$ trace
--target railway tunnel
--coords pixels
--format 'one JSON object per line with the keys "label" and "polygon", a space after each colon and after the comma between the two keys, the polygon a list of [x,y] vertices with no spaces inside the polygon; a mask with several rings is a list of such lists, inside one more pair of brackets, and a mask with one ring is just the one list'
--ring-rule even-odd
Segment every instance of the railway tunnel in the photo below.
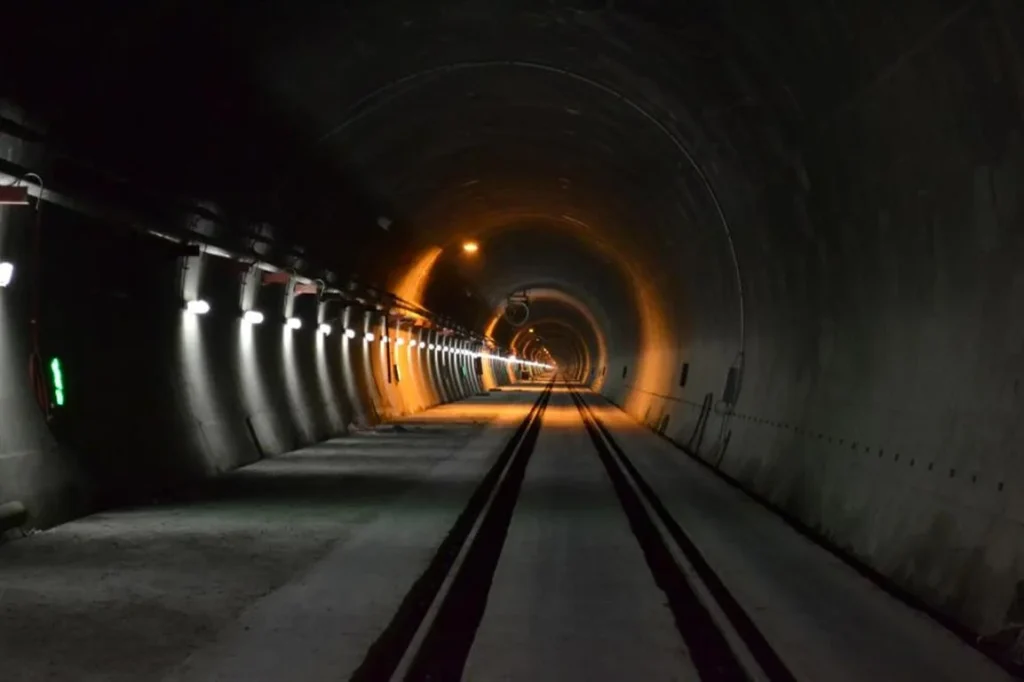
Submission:
{"label": "railway tunnel", "polygon": [[1024,74],[1024,8],[1011,0],[868,2],[589,0],[313,0],[246,2],[36,3],[0,10],[0,620],[0,680],[720,680],[1011,679],[1024,671],[1024,472],[1020,413]]}

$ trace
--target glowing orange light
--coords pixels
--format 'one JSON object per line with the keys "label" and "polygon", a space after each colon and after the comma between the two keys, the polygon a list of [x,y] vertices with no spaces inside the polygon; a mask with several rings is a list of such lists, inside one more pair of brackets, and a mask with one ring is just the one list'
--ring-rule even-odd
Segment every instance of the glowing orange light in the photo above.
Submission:
{"label": "glowing orange light", "polygon": [[474,241],[465,241],[462,246],[463,251],[467,253],[475,253],[479,251],[479,244]]}

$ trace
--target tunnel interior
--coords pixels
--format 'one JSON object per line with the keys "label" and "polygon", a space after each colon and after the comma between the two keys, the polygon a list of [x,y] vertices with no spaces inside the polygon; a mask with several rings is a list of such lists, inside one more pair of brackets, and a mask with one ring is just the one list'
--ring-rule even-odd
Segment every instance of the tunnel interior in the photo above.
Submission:
{"label": "tunnel interior", "polygon": [[[555,365],[821,538],[974,632],[994,632],[1024,615],[1024,433],[1019,426],[1024,370],[1022,191],[1024,184],[1024,8],[1010,0],[918,2],[687,2],[584,0],[203,3],[177,0],[118,9],[100,2],[71,8],[35,1],[3,49],[0,154],[4,183],[32,187],[29,206],[0,206],[0,260],[16,263],[16,277],[0,293],[0,501],[25,500],[42,527],[367,425],[525,379],[530,370],[507,359]],[[39,406],[51,358],[60,357],[67,380],[66,406]],[[200,320],[182,311],[183,301],[208,300],[212,314]],[[267,323],[247,326],[238,314],[264,310]]]}

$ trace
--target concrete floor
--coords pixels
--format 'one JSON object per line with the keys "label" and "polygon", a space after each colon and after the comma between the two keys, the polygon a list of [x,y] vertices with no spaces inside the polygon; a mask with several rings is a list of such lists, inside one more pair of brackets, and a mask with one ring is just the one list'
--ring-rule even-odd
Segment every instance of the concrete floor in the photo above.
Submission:
{"label": "concrete floor", "polygon": [[[0,681],[34,680],[321,681],[347,679],[422,571],[482,477],[536,397],[536,390],[505,391],[428,411],[397,429],[361,433],[253,465],[216,481],[185,502],[98,514],[0,548]],[[698,680],[685,647],[568,394],[556,391],[545,416],[466,668],[466,680]],[[1007,675],[933,622],[901,605],[616,409],[591,396],[589,402],[798,680],[1007,680]]]}

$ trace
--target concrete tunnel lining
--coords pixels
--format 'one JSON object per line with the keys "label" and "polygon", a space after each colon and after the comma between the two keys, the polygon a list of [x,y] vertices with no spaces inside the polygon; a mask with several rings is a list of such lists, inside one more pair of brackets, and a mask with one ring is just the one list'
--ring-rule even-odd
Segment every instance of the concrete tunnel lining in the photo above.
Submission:
{"label": "concrete tunnel lining", "polygon": [[[95,59],[66,26],[50,36],[30,21],[39,50],[66,58],[67,75],[47,60],[9,59],[18,75],[10,92],[25,113],[8,116],[42,128],[62,154],[57,162],[3,127],[3,158],[80,187],[81,158],[111,170],[104,182],[146,198],[128,202],[155,223],[175,223],[179,196],[200,196],[233,217],[220,236],[243,246],[245,226],[273,222],[276,236],[377,281],[399,279],[414,255],[474,235],[490,259],[488,241],[524,238],[558,250],[560,267],[532,268],[526,259],[476,273],[442,265],[422,289],[422,301],[481,331],[502,295],[541,282],[576,296],[600,292],[588,305],[608,342],[606,395],[674,440],[687,442],[709,393],[715,405],[701,456],[928,604],[980,633],[1020,620],[1024,542],[1018,419],[1020,255],[1022,10],[1005,1],[821,8],[810,11],[794,0],[769,8],[742,2],[671,7],[650,3],[454,3],[443,9],[393,1],[331,9],[328,4],[222,8],[186,7],[183,18],[135,16],[121,40],[101,9],[81,18],[103,50]],[[304,403],[261,400],[238,356],[236,329],[221,320],[202,328],[203,356],[190,370],[180,358],[166,376],[135,355],[154,385],[173,386],[174,400],[151,395],[165,416],[147,421],[154,433],[174,432],[186,423],[198,454],[185,466],[168,452],[155,460],[173,472],[231,469],[252,454],[243,410],[274,449],[290,441],[293,425],[305,438],[371,409],[374,375],[352,370],[358,352],[299,361],[298,393],[332,385],[335,396],[313,396],[313,422],[291,417]],[[2,407],[17,425],[2,448],[20,453],[9,481],[73,515],[91,504],[59,500],[81,480],[73,457],[55,446],[23,386],[25,290],[2,291],[12,333],[0,361],[12,388]],[[198,17],[207,20],[189,35],[218,46],[204,61],[183,49],[181,62],[163,66],[164,85],[137,75],[187,43],[169,31],[151,48],[141,49],[163,18],[174,28]],[[102,394],[114,407],[94,417],[112,425],[88,434],[87,451],[115,442],[114,425],[146,416],[122,398],[135,387],[121,380]],[[161,298],[157,315],[135,301],[125,307],[152,323],[153,358],[180,357],[161,334],[177,339],[176,305]],[[207,68],[261,107],[197,106],[215,98],[193,80]],[[2,208],[4,248],[27,259],[28,215]],[[734,413],[719,403],[738,349],[745,349],[743,389]],[[149,247],[100,236],[107,227],[92,225],[88,233],[114,253],[151,262]],[[79,337],[91,350],[138,330],[111,315],[109,330]],[[224,271],[207,294],[221,310],[236,305],[236,280]],[[81,279],[68,276],[54,295],[54,310],[71,310]],[[275,340],[259,347],[266,376],[285,377]],[[152,292],[178,293],[172,272],[155,265]],[[98,374],[125,370],[112,350],[96,360]],[[620,259],[606,269],[596,265],[594,242]],[[480,390],[459,362],[460,393]],[[204,392],[197,377],[209,371],[225,373]],[[97,63],[111,67],[102,83],[88,76]],[[77,318],[59,333],[72,336],[89,323]],[[741,269],[745,315],[741,315],[735,263]],[[374,226],[378,214],[395,218],[388,232]],[[731,250],[718,213],[724,214],[735,241]],[[47,220],[77,221],[47,207]],[[317,365],[339,373],[325,385]],[[452,99],[461,91],[480,93],[481,100]],[[544,232],[561,223],[569,240]],[[266,150],[250,151],[252,139],[266,139]]]}

